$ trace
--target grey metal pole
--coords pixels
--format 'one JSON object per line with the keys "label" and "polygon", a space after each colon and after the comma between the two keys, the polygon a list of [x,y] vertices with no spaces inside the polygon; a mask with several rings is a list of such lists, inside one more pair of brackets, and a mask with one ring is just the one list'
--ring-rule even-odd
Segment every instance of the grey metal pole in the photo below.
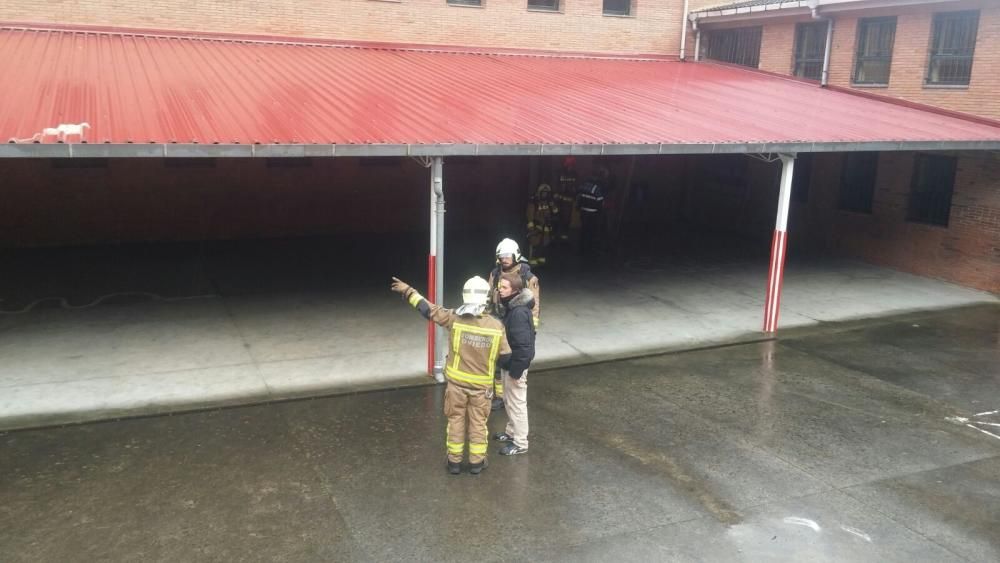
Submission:
{"label": "grey metal pole", "polygon": [[[444,227],[445,199],[443,189],[443,157],[433,157],[431,172],[433,189],[435,194],[435,227],[436,247],[435,276],[436,280],[434,302],[440,306],[444,307]],[[448,339],[447,333],[443,327],[437,326],[436,330],[434,364],[433,370],[435,379],[439,382],[445,381],[443,376]]]}
{"label": "grey metal pole", "polygon": [[830,59],[832,47],[832,36],[834,29],[834,23],[832,18],[827,19],[827,30],[823,64],[821,76],[821,86],[827,86],[829,78],[829,73]]}

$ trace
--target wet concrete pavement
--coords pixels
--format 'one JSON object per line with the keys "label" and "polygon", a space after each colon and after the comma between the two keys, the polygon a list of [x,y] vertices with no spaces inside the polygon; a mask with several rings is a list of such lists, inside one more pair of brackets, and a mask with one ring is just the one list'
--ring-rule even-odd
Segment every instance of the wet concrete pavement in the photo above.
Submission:
{"label": "wet concrete pavement", "polygon": [[[25,250],[0,255],[0,431],[296,398],[426,385],[426,324],[386,288],[393,274],[421,287],[425,276],[424,240],[401,240],[398,236],[376,241],[319,238]],[[535,368],[564,367],[719,344],[760,340],[770,246],[726,236],[706,235],[701,238],[665,237],[681,248],[661,248],[658,253],[584,260],[565,249],[541,270],[542,312]],[[845,259],[807,254],[790,256],[783,286],[780,331],[847,320],[1000,301],[995,295]],[[453,306],[465,280],[474,274],[488,276],[496,237],[480,235],[449,242],[445,303]]]}
{"label": "wet concrete pavement", "polygon": [[[491,454],[489,468],[480,476],[445,474],[442,387],[425,387],[176,415],[0,434],[0,551],[5,561],[184,560],[384,561],[388,560],[677,561],[990,561],[1000,559],[1000,426],[1000,362],[1000,306],[985,306],[813,327],[769,341],[532,373],[529,404],[533,435],[530,453],[510,459]],[[503,414],[491,416],[491,429],[502,428]]]}

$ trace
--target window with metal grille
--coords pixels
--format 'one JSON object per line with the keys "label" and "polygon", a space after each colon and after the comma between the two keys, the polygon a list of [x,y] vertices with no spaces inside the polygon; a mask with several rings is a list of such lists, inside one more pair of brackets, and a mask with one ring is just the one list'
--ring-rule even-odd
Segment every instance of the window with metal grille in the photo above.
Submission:
{"label": "window with metal grille", "polygon": [[702,57],[714,60],[757,68],[759,61],[762,27],[748,27],[740,28],[710,31],[706,39],[702,43]]}
{"label": "window with metal grille", "polygon": [[957,158],[947,156],[918,154],[915,159],[908,213],[908,220],[918,222],[944,226],[948,226],[957,162]]}
{"label": "window with metal grille", "polygon": [[632,9],[632,0],[603,0],[603,15],[610,15],[627,16],[631,15]]}
{"label": "window with metal grille", "polygon": [[791,198],[794,202],[805,204],[808,200],[808,195],[811,176],[813,157],[813,153],[801,153],[796,156],[793,173]]}
{"label": "window with metal grille", "polygon": [[560,0],[528,0],[527,7],[532,10],[551,11],[560,11]]}
{"label": "window with metal grille", "polygon": [[926,83],[936,85],[968,85],[970,80],[978,26],[979,11],[965,11],[934,14],[933,33]]}
{"label": "window with metal grille", "polygon": [[812,23],[801,23],[796,26],[795,55],[793,74],[797,76],[817,80],[821,78],[828,24],[824,22],[816,22]]}
{"label": "window with metal grille", "polygon": [[845,154],[842,164],[839,200],[839,209],[867,213],[871,213],[875,186],[878,158],[878,152],[853,152]]}
{"label": "window with metal grille", "polygon": [[482,6],[482,0],[447,0],[447,3],[451,5],[468,6]]}
{"label": "window with metal grille", "polygon": [[885,17],[881,18],[871,18],[859,20],[857,46],[853,83],[860,84],[888,85],[889,80],[896,25],[896,17]]}

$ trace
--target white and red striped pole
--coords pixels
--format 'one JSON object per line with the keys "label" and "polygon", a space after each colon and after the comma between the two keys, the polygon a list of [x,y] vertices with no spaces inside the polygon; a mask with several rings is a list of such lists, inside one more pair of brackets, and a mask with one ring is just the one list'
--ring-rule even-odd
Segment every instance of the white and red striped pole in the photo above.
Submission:
{"label": "white and red striped pole", "polygon": [[[443,157],[432,157],[431,164],[430,223],[430,249],[428,259],[428,294],[435,304],[443,306],[443,261],[445,201],[443,190]],[[428,322],[428,374],[434,376],[439,382],[443,381],[445,335],[443,329],[432,322]]]}
{"label": "white and red striped pole", "polygon": [[777,329],[780,307],[780,302],[787,245],[787,225],[795,158],[794,154],[779,154],[782,165],[776,222],[771,249],[770,264],[764,312],[763,331],[767,333],[774,333]]}

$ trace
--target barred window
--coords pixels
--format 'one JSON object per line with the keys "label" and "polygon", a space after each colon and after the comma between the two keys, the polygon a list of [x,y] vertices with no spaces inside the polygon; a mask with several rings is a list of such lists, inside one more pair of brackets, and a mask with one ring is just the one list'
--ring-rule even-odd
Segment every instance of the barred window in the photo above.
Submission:
{"label": "barred window", "polygon": [[957,164],[957,158],[948,156],[918,154],[915,159],[908,213],[908,220],[936,225],[948,226]]}
{"label": "barred window", "polygon": [[842,166],[839,200],[839,209],[867,213],[871,213],[875,186],[878,158],[878,152],[851,152],[845,154]]}
{"label": "barred window", "polygon": [[740,28],[708,31],[708,36],[702,43],[702,57],[704,58],[756,68],[759,63],[762,27]]}
{"label": "barred window", "polygon": [[896,26],[896,17],[863,19],[859,21],[856,57],[853,80],[854,84],[864,84],[887,85],[889,81]]}
{"label": "barred window", "polygon": [[528,0],[527,7],[532,10],[549,11],[560,11],[560,0]]}
{"label": "barred window", "polygon": [[796,76],[817,80],[821,79],[828,25],[825,21],[812,23],[801,23],[796,26],[795,51],[795,57],[793,73]]}
{"label": "barred window", "polygon": [[938,13],[934,16],[932,41],[926,83],[936,85],[969,85],[978,28],[979,11],[966,11],[961,12]]}
{"label": "barred window", "polygon": [[603,14],[608,15],[629,16],[632,12],[632,0],[603,0]]}

